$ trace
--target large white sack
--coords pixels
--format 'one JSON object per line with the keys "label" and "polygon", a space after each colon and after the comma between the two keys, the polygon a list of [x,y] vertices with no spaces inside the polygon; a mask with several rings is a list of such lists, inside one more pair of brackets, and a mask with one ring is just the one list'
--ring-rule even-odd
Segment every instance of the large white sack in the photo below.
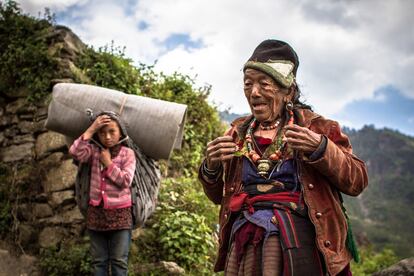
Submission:
{"label": "large white sack", "polygon": [[73,139],[78,137],[88,128],[91,123],[85,110],[90,109],[96,114],[102,111],[113,111],[117,113],[121,113],[121,117],[127,126],[128,134],[143,151],[148,156],[155,159],[168,159],[173,149],[179,149],[181,145],[187,105],[127,94],[118,91],[89,85],[66,83],[59,83],[54,86],[52,100],[49,106],[48,117],[46,123],[46,128],[63,134]]}

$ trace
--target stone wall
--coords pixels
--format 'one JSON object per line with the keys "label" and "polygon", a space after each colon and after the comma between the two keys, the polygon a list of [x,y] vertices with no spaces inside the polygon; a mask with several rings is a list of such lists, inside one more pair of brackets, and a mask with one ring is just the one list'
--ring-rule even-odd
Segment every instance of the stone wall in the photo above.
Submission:
{"label": "stone wall", "polygon": [[[3,183],[9,190],[13,207],[13,232],[19,244],[24,248],[41,248],[59,244],[63,240],[81,235],[84,229],[84,220],[76,205],[74,197],[74,185],[77,169],[68,153],[65,137],[57,133],[47,131],[44,126],[47,116],[48,99],[38,102],[32,102],[28,100],[29,91],[23,87],[12,93],[0,93],[0,158],[1,166],[8,168],[8,173],[1,178]],[[61,82],[70,82],[81,79],[86,79],[75,66],[74,62],[78,54],[85,50],[85,46],[76,35],[67,28],[58,25],[48,37],[50,55],[55,57],[58,62],[58,79],[50,80],[50,92],[54,84]]]}

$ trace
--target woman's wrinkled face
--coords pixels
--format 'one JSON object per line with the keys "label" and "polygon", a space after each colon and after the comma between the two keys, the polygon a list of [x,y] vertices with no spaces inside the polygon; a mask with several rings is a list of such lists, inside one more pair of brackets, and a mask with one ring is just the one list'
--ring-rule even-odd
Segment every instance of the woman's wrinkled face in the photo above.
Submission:
{"label": "woman's wrinkled face", "polygon": [[103,146],[107,147],[105,148],[110,148],[114,146],[119,142],[121,135],[120,129],[117,122],[113,120],[109,123],[109,124],[104,126],[98,130],[97,134],[99,139]]}
{"label": "woman's wrinkled face", "polygon": [[244,75],[244,92],[253,115],[261,124],[268,124],[273,122],[280,117],[283,111],[286,101],[290,101],[291,97],[288,89],[280,87],[270,76],[260,71],[252,69],[246,69]]}

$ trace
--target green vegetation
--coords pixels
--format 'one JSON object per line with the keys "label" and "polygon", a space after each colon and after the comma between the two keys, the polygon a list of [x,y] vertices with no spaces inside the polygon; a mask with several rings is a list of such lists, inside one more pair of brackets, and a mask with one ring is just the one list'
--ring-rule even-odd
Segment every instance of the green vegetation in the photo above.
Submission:
{"label": "green vegetation", "polygon": [[[82,72],[90,79],[92,83],[99,86],[117,90],[133,94],[140,94],[140,81],[141,77],[137,68],[132,65],[132,60],[125,57],[124,53],[124,49],[114,46],[113,41],[110,46],[104,46],[95,51],[92,47],[88,47],[83,55],[77,60],[76,65],[80,68],[82,68]],[[80,78],[77,82],[83,82]]]}
{"label": "green vegetation", "polygon": [[346,203],[357,236],[365,235],[373,245],[373,250],[381,250],[386,247],[394,250],[400,258],[414,256],[414,233],[408,229],[414,229],[414,218],[411,214],[414,207],[414,162],[414,139],[410,137],[388,129],[379,130],[369,125],[358,131],[347,130],[353,145],[354,151],[358,156],[368,164],[369,185],[359,198],[345,197]]}
{"label": "green vegetation", "polygon": [[376,253],[371,247],[367,247],[360,251],[361,255],[361,262],[357,264],[352,262],[351,267],[353,275],[358,276],[366,276],[371,275],[376,272],[380,271],[392,265],[398,261],[397,257],[393,251],[389,249],[384,249],[380,252]]}
{"label": "green vegetation", "polygon": [[182,266],[188,271],[192,271],[196,274],[211,275],[212,267],[212,261],[214,260],[215,246],[217,245],[215,229],[217,228],[216,220],[218,208],[212,205],[204,197],[201,186],[194,178],[179,177],[181,178],[167,178],[163,180],[162,187],[159,198],[160,202],[154,216],[149,223],[144,236],[137,241],[138,248],[142,249],[139,257],[147,260],[156,259],[178,262]]}
{"label": "green vegetation", "polygon": [[0,91],[6,95],[20,93],[27,95],[32,101],[37,100],[50,93],[50,80],[54,78],[57,67],[56,60],[49,55],[48,50],[48,40],[47,36],[52,28],[52,18],[48,12],[45,13],[45,18],[40,20],[23,14],[14,1],[7,1],[0,4]]}
{"label": "green vegetation", "polygon": [[61,276],[65,275],[69,276],[74,275],[90,275],[92,271],[91,266],[91,259],[89,251],[89,244],[84,242],[80,244],[66,244],[59,248],[53,247],[43,250],[40,255],[40,267],[44,275],[57,276]]}

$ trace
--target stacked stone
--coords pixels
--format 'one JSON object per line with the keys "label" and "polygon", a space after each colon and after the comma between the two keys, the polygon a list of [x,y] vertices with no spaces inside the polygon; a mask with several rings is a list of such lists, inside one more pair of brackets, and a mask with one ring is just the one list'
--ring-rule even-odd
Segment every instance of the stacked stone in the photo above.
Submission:
{"label": "stacked stone", "polygon": [[[47,116],[47,100],[40,102],[32,102],[28,100],[29,91],[24,86],[11,94],[0,91],[0,161],[2,166],[10,168],[12,173],[6,177],[2,177],[3,183],[12,192],[11,201],[17,214],[14,225],[20,244],[24,248],[32,248],[47,247],[59,244],[62,240],[80,236],[84,228],[83,218],[76,204],[74,196],[74,185],[77,169],[69,155],[65,137],[57,133],[47,131],[44,127]],[[67,28],[62,26],[58,26],[48,35],[49,47],[49,54],[58,60],[59,79],[50,80],[50,87],[59,82],[72,82],[79,80],[87,81],[74,64],[76,57],[83,51],[85,47],[78,37]],[[17,193],[18,190],[27,192]]]}

